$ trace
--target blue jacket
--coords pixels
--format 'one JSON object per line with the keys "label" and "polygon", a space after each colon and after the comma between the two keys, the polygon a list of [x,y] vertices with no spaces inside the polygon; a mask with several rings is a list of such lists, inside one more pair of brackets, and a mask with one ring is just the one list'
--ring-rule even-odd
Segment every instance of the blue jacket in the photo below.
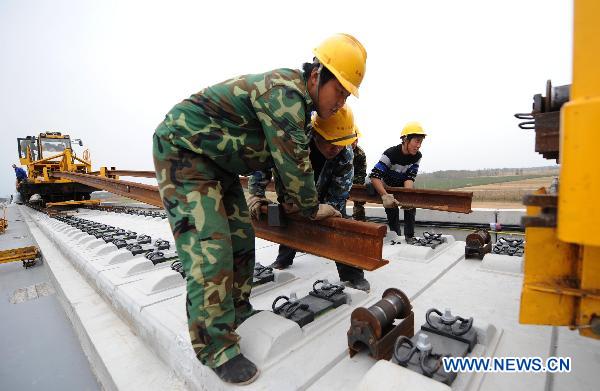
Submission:
{"label": "blue jacket", "polygon": [[[354,173],[353,160],[354,155],[351,147],[346,147],[334,158],[326,161],[316,182],[316,188],[318,197],[320,203],[330,204],[343,214],[345,213],[345,207],[352,185]],[[273,169],[273,174],[269,171],[256,171],[249,177],[248,184],[249,194],[259,196],[264,196],[266,187],[274,173],[276,190],[279,202],[286,202],[285,191],[282,186],[277,172]]]}
{"label": "blue jacket", "polygon": [[23,180],[27,178],[27,174],[23,169],[19,167],[15,167],[15,171],[16,177],[18,180]]}

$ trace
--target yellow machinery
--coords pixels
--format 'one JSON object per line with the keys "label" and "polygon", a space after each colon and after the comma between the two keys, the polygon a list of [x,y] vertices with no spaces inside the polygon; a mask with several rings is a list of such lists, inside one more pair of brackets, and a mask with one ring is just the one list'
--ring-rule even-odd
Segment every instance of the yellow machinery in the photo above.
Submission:
{"label": "yellow machinery", "polygon": [[598,152],[600,148],[600,26],[600,2],[596,0],[575,0],[574,12],[573,81],[568,102],[562,106],[560,113],[560,171],[558,195],[536,195],[528,197],[528,214],[526,226],[525,272],[520,311],[520,319],[522,323],[564,326],[579,330],[581,335],[600,339],[600,206],[597,202],[600,198],[600,172],[598,168]]}
{"label": "yellow machinery", "polygon": [[3,216],[4,217],[0,218],[0,234],[4,233],[6,230],[8,226],[8,222],[6,218],[6,208],[3,208]]}
{"label": "yellow machinery", "polygon": [[18,248],[7,250],[0,250],[0,264],[12,262],[22,261],[25,268],[27,268],[34,265],[39,255],[39,251],[37,247],[33,246],[26,247]]}
{"label": "yellow machinery", "polygon": [[[38,137],[32,136],[17,139],[20,163],[27,166],[28,179],[17,187],[25,202],[34,194],[39,194],[44,202],[49,201],[59,202],[69,200],[88,200],[94,188],[67,179],[51,177],[51,173],[59,171],[77,173],[91,173],[91,162],[87,159],[80,158],[75,155],[72,148],[70,135],[63,135],[59,132],[46,132],[38,135]],[[75,140],[81,145],[81,140]]]}

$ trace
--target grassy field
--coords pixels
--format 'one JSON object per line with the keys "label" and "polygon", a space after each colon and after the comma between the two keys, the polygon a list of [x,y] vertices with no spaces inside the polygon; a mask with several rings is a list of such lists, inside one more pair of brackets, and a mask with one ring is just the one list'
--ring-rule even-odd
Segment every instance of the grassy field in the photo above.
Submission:
{"label": "grassy field", "polygon": [[519,182],[525,180],[541,178],[546,178],[549,176],[542,174],[531,174],[533,175],[503,176],[475,177],[459,178],[439,178],[423,176],[418,176],[414,186],[417,188],[446,190],[493,184]]}
{"label": "grassy field", "polygon": [[554,177],[551,176],[532,178],[522,180],[465,187],[452,189],[455,190],[473,192],[473,201],[482,202],[515,202],[520,203],[524,195],[529,194],[541,187],[549,188]]}
{"label": "grassy field", "polygon": [[[459,178],[442,178],[425,175],[419,175],[415,184],[417,188],[464,191],[473,192],[473,207],[498,208],[522,208],[522,199],[524,195],[528,194],[541,187],[549,188],[555,175],[531,174],[527,175],[501,176],[486,176]],[[92,199],[100,199],[105,202],[116,202],[123,205],[138,203],[136,201],[104,192],[92,194]],[[276,201],[276,194],[269,192],[267,196],[272,200]]]}

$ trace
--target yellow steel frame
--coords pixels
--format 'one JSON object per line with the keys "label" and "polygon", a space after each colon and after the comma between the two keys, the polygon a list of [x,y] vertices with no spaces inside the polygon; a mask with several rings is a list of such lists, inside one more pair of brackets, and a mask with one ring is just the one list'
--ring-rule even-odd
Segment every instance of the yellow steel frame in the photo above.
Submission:
{"label": "yellow steel frame", "polygon": [[521,300],[520,321],[524,323],[566,326],[579,330],[581,335],[600,339],[600,207],[598,203],[600,192],[600,171],[598,167],[597,155],[600,150],[600,27],[600,0],[576,0],[574,8],[574,32],[573,77],[570,101],[561,109],[561,134],[560,149],[561,165],[556,228],[526,228],[525,275]]}
{"label": "yellow steel frame", "polygon": [[30,246],[26,247],[18,248],[8,250],[4,250],[0,251],[0,264],[5,263],[19,261],[35,260],[39,254],[39,250],[34,246]]}
{"label": "yellow steel frame", "polygon": [[8,221],[6,218],[6,208],[3,208],[3,216],[4,217],[0,218],[0,234],[4,233],[6,230],[8,226]]}
{"label": "yellow steel frame", "polygon": [[[74,155],[71,149],[67,148],[62,152],[46,158],[26,163],[28,167],[28,173],[29,181],[36,183],[45,183],[49,182],[58,183],[67,183],[71,180],[51,178],[49,174],[53,171],[80,172],[86,173],[91,171],[91,163],[80,158]],[[62,159],[60,161],[56,161],[57,157]]]}

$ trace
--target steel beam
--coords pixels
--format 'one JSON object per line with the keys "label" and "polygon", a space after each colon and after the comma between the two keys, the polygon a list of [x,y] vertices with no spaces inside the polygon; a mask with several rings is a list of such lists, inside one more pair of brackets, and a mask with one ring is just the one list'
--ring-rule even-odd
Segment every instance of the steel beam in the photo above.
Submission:
{"label": "steel beam", "polygon": [[[423,189],[410,189],[386,186],[385,188],[388,193],[393,195],[399,201],[402,206],[417,208],[437,210],[449,212],[470,213],[473,193],[471,192],[447,191]],[[350,200],[355,201],[363,201],[371,203],[382,204],[381,196],[375,194],[369,194],[365,185],[355,185],[352,186],[350,193]],[[248,177],[239,177],[243,187],[247,188],[248,184]],[[274,183],[270,182],[267,186],[266,190],[271,191],[275,191]]]}
{"label": "steel beam", "polygon": [[[437,210],[449,212],[467,213],[471,213],[472,192],[447,191],[423,189],[410,189],[386,186],[386,191],[394,196],[402,205],[407,207]],[[380,196],[373,194],[369,194],[365,185],[353,185],[350,194],[350,200],[355,201],[363,201],[371,203],[382,204]],[[154,171],[112,170],[106,172],[111,175],[153,178],[155,177]],[[244,188],[248,188],[248,177],[240,177],[240,182]],[[269,182],[266,189],[268,191],[275,191],[275,187],[273,182]]]}
{"label": "steel beam", "polygon": [[[339,218],[332,218],[320,221],[314,221],[295,215],[287,215],[287,227],[277,227],[269,226],[266,219],[258,221],[252,221],[257,237],[291,247],[303,252],[309,253],[362,269],[367,270],[374,270],[389,263],[382,258],[383,239],[387,230],[384,225],[357,221]],[[67,179],[163,208],[163,206],[157,187],[149,185],[86,174],[59,172],[54,172],[53,176]]]}
{"label": "steel beam", "polygon": [[55,177],[68,179],[80,183],[116,194],[162,208],[163,204],[158,191],[158,187],[150,185],[133,182],[119,180],[93,175],[68,172],[54,172],[50,174]]}
{"label": "steel beam", "polygon": [[133,177],[156,178],[156,174],[155,171],[148,171],[126,170],[107,170],[107,174],[110,175],[122,176]]}
{"label": "steel beam", "polygon": [[[386,191],[390,194],[403,206],[413,208],[417,208],[437,210],[449,212],[470,213],[473,194],[472,192],[449,191],[422,189],[411,189],[385,186]],[[354,201],[362,201],[381,204],[381,197],[376,194],[370,194],[365,185],[353,185],[350,192],[350,199]]]}
{"label": "steel beam", "polygon": [[[253,220],[253,225],[257,236],[270,241],[286,245],[301,251],[330,259],[351,266],[370,271],[386,265],[389,261],[382,259],[383,239],[386,234],[387,229],[385,225],[340,218],[331,218],[319,221],[315,221],[304,218],[296,214],[285,215],[286,222],[285,226],[268,226],[268,217],[262,217],[259,221]],[[263,211],[266,216],[267,210],[264,206]]]}

